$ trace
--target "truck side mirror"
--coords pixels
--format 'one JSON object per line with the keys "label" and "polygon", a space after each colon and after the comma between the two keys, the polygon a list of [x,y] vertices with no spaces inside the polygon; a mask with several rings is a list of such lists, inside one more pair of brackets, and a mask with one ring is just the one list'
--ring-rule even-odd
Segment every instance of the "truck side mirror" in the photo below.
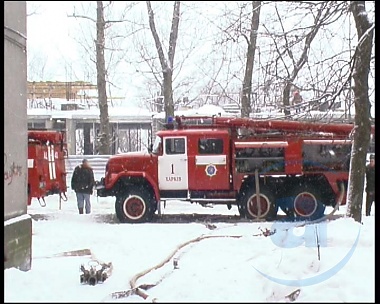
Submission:
{"label": "truck side mirror", "polygon": [[151,143],[148,147],[148,152],[151,153],[152,153],[153,148],[153,144]]}

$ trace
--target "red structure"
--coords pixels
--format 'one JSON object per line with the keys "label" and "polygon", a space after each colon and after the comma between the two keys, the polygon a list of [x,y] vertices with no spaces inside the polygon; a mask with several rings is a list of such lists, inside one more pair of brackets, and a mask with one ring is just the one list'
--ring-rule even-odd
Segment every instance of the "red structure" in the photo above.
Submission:
{"label": "red structure", "polygon": [[[150,220],[162,201],[175,200],[188,201],[203,204],[226,204],[230,209],[232,204],[237,205],[240,215],[252,219],[274,220],[280,207],[288,216],[298,219],[312,220],[322,216],[326,206],[335,206],[342,191],[346,192],[348,181],[351,146],[350,133],[353,128],[353,124],[334,124],[279,120],[215,117],[176,117],[167,124],[167,129],[158,131],[156,140],[150,152],[138,152],[116,155],[110,158],[106,166],[105,175],[98,184],[98,196],[116,196],[115,208],[118,219],[122,222],[145,222]],[[345,194],[342,204],[346,203]]]}
{"label": "red structure", "polygon": [[61,131],[35,130],[28,130],[28,205],[30,205],[33,198],[37,198],[42,206],[45,206],[45,202],[44,197],[55,194],[59,194],[59,198],[66,200],[67,185],[66,184],[66,172],[65,163],[66,151],[65,134]]}

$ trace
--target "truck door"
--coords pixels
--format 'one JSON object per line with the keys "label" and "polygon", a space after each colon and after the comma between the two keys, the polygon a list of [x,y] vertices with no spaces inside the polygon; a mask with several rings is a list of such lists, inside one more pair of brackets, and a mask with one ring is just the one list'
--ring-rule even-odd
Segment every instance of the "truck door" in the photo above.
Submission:
{"label": "truck door", "polygon": [[158,157],[158,174],[159,190],[188,190],[188,167],[187,144],[187,138],[184,136],[178,136],[176,137],[163,137],[163,155]]}
{"label": "truck door", "polygon": [[192,142],[192,150],[194,154],[189,155],[189,168],[193,168],[189,173],[189,190],[193,191],[222,190],[230,190],[230,179],[229,168],[230,162],[228,158],[229,152],[229,147],[228,142],[229,135],[227,131],[214,130],[210,134],[204,133],[201,137],[195,138]]}

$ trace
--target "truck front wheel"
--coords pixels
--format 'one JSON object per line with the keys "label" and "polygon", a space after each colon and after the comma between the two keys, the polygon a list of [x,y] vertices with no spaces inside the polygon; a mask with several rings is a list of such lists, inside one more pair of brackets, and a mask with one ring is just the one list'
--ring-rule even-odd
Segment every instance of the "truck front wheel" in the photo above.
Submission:
{"label": "truck front wheel", "polygon": [[125,223],[136,223],[147,222],[151,220],[154,212],[154,200],[149,191],[144,190],[137,187],[133,187],[127,192],[120,193],[116,198],[115,209],[116,215],[120,222]]}

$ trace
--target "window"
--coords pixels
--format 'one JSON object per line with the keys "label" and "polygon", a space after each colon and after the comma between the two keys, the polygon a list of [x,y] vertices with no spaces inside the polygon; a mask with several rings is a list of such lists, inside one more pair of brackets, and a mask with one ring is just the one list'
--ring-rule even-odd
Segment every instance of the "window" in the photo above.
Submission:
{"label": "window", "polygon": [[176,154],[185,154],[185,138],[167,138],[165,141],[165,153],[169,155]]}
{"label": "window", "polygon": [[223,152],[223,140],[221,139],[199,139],[198,144],[198,150],[199,154],[222,154]]}
{"label": "window", "polygon": [[28,129],[45,129],[45,127],[46,129],[45,122],[28,122]]}

